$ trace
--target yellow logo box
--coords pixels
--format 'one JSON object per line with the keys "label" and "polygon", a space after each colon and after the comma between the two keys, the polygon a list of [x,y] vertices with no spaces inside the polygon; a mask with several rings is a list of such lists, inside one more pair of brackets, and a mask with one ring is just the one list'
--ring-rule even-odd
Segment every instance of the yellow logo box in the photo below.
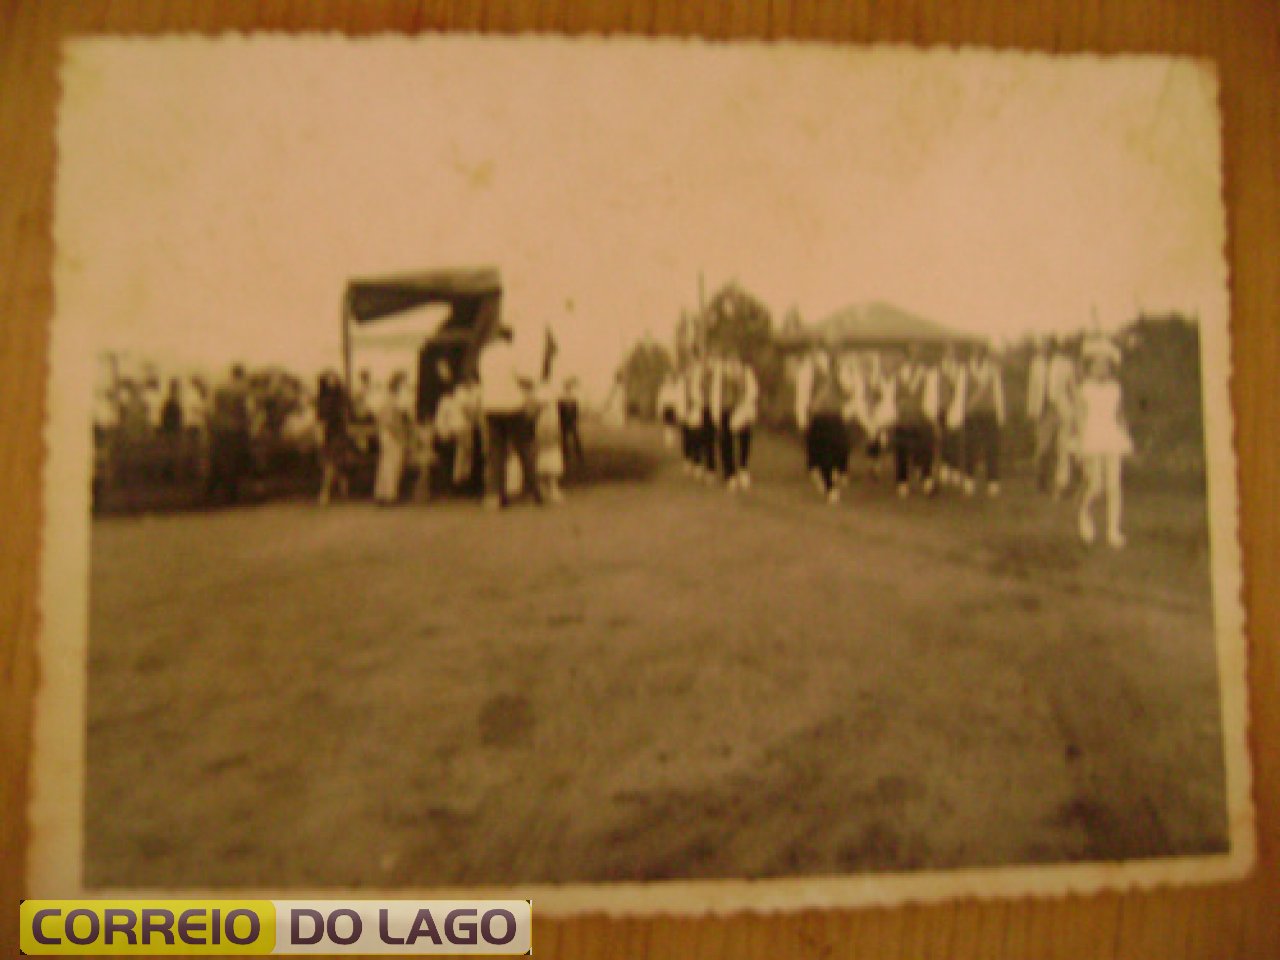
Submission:
{"label": "yellow logo box", "polygon": [[20,946],[25,955],[150,955],[223,956],[285,954],[483,955],[521,955],[531,953],[532,906],[529,900],[348,900],[79,900],[25,900],[20,906]]}
{"label": "yellow logo box", "polygon": [[24,900],[20,907],[20,948],[27,955],[264,955],[273,953],[276,945],[276,913],[273,901],[265,900]]}

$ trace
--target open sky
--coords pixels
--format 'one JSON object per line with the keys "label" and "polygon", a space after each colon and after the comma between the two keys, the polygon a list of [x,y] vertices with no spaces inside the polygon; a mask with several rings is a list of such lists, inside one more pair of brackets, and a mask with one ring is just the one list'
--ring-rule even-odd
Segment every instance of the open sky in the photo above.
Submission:
{"label": "open sky", "polygon": [[1002,336],[1087,325],[1094,310],[1104,327],[1125,321],[1139,308],[1194,311],[1204,323],[1226,324],[1227,301],[1216,84],[1210,67],[1183,59],[1074,57],[829,46],[620,41],[433,39],[228,39],[76,40],[64,51],[57,226],[57,321],[76,324],[99,346],[130,350],[168,364],[218,369],[234,359],[283,363],[307,373],[340,361],[339,304],[346,279],[451,265],[496,264],[505,278],[507,313],[530,351],[551,323],[562,346],[563,372],[582,375],[589,394],[602,392],[625,348],[645,333],[669,340],[681,308],[696,307],[700,273],[709,292],[735,278],[780,316],[793,305],[813,321],[851,303],[881,299],[959,328]]}

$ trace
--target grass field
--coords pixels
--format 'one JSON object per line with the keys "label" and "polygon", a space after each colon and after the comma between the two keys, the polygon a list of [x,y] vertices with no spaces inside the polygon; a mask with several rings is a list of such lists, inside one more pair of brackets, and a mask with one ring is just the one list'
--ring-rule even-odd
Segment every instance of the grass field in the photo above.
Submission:
{"label": "grass field", "polygon": [[270,503],[222,511],[94,521],[85,877],[91,885],[384,885],[799,875],[1146,857],[1221,851],[1226,846],[1220,721],[1202,497],[1144,483],[1128,498],[1128,550],[1084,549],[1074,537],[1072,511],[1014,478],[1002,499],[896,500],[889,485],[855,484],[839,507],[822,505],[804,477],[793,439],[761,438],[752,493],[739,497],[685,478],[652,427],[587,433],[593,475],[556,508],[519,507],[495,516],[464,500],[379,510],[367,504]]}

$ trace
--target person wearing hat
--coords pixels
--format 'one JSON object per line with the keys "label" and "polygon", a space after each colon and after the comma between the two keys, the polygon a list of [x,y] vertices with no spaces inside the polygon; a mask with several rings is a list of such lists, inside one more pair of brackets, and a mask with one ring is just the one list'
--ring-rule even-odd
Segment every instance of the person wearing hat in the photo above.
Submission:
{"label": "person wearing hat", "polygon": [[1078,516],[1079,533],[1085,544],[1092,544],[1096,538],[1094,507],[1099,497],[1105,501],[1106,542],[1114,549],[1122,548],[1127,541],[1121,529],[1122,515],[1122,458],[1132,452],[1132,442],[1122,411],[1122,390],[1118,375],[1120,351],[1111,340],[1099,337],[1086,341],[1082,350],[1084,377],[1079,387],[1077,403],[1077,421],[1079,425],[1079,448],[1085,483]]}

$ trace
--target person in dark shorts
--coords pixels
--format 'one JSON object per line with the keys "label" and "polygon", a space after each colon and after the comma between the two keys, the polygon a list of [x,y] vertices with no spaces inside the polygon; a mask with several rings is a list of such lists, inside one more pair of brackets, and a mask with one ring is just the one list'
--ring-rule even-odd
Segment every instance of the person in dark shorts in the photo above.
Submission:
{"label": "person in dark shorts", "polygon": [[579,428],[580,414],[580,405],[578,397],[578,382],[576,378],[568,378],[565,383],[557,404],[564,471],[580,471],[585,463],[585,455]]}
{"label": "person in dark shorts", "polygon": [[849,435],[843,418],[846,399],[834,360],[825,349],[816,346],[803,361],[797,378],[796,407],[797,423],[806,440],[806,462],[811,478],[826,501],[831,504],[838,504],[849,457]]}
{"label": "person in dark shorts", "polygon": [[919,474],[922,491],[929,497],[935,490],[934,468],[937,416],[937,373],[921,361],[918,348],[913,344],[908,349],[907,356],[897,371],[894,382],[896,393],[896,422],[892,432],[897,488],[900,497],[908,497],[913,471]]}

